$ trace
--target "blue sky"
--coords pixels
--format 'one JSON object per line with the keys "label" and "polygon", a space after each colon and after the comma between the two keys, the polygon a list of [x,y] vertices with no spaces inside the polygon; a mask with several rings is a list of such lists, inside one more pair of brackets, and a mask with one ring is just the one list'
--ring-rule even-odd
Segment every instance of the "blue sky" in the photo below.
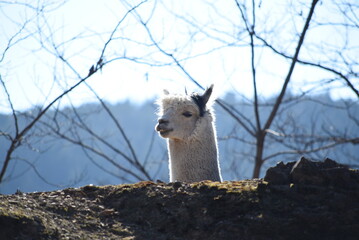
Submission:
{"label": "blue sky", "polygon": [[[114,60],[86,81],[100,97],[112,103],[127,100],[138,103],[155,97],[162,93],[163,88],[175,91],[183,92],[185,87],[190,91],[199,90],[174,63],[172,59],[159,51],[152,43],[148,33],[139,20],[148,21],[147,25],[153,37],[162,49],[176,57],[187,72],[203,86],[207,86],[214,82],[216,95],[221,96],[230,91],[236,92],[239,96],[251,98],[253,93],[250,50],[243,20],[234,1],[147,1],[126,17],[127,11],[141,1],[100,1],[70,0],[58,6],[56,1],[41,13],[25,5],[11,4],[7,1],[0,1],[0,54],[4,53],[10,38],[12,44],[0,63],[1,76],[7,87],[16,110],[21,110],[48,103],[66,89],[79,80],[77,73],[82,77],[86,76],[91,65],[96,63],[107,40],[120,19],[124,18],[105,52],[105,61]],[[327,2],[318,4],[311,29],[308,33],[300,57],[308,61],[326,64],[345,70],[342,61],[359,59],[358,46],[358,28],[344,28],[339,25],[329,23],[350,22],[350,11],[346,20],[342,18],[342,10],[349,11],[338,3]],[[256,4],[256,31],[279,49],[293,55],[298,37],[308,11],[309,1],[281,1],[261,1]],[[265,48],[257,47],[255,53],[255,64],[257,72],[258,91],[261,98],[277,94],[287,73],[290,62]],[[323,81],[329,81],[333,75],[321,70],[297,65],[290,86],[291,92],[300,93],[313,88],[312,94],[328,93],[334,98],[349,98],[354,96],[339,80],[323,86]],[[76,105],[95,101],[95,97],[85,84],[60,101],[65,105],[71,102]],[[9,104],[2,88],[0,94],[0,112],[9,112]],[[60,54],[69,64],[68,66],[58,58]],[[241,1],[246,3],[250,13],[250,1]],[[358,67],[354,66],[352,70],[358,72]],[[27,20],[25,27],[19,31]],[[251,14],[247,18],[252,21]],[[342,55],[344,60],[338,59]]]}

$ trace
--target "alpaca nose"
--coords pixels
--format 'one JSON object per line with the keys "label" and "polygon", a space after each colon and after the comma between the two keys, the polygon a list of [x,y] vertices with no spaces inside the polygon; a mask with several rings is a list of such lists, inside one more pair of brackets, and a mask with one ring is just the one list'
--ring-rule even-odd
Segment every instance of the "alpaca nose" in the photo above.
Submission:
{"label": "alpaca nose", "polygon": [[158,124],[163,124],[164,125],[168,123],[169,121],[161,118],[161,119],[158,120]]}
{"label": "alpaca nose", "polygon": [[162,119],[158,119],[158,123],[155,128],[156,132],[157,131],[165,130],[166,126],[169,122],[170,121],[160,118]]}

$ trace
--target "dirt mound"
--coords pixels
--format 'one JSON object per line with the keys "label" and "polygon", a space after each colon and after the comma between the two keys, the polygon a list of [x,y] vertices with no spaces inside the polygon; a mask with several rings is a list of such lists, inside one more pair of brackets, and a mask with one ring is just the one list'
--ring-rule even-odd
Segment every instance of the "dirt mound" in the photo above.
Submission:
{"label": "dirt mound", "polygon": [[264,180],[272,184],[302,184],[306,185],[329,186],[348,189],[359,189],[359,184],[354,184],[359,182],[359,175],[357,170],[350,169],[328,158],[323,162],[314,162],[302,157],[298,162],[290,162],[286,164],[282,162],[278,163],[277,166],[268,169]]}
{"label": "dirt mound", "polygon": [[143,182],[123,185],[98,187],[94,186],[50,192],[6,195],[0,195],[0,227],[1,239],[169,239],[356,239],[359,234],[359,171],[349,169],[330,160],[319,163],[302,158],[300,161],[286,164],[280,163],[274,168],[269,169],[264,180],[260,179],[219,183],[208,181],[190,184],[177,182],[168,184],[164,183]]}

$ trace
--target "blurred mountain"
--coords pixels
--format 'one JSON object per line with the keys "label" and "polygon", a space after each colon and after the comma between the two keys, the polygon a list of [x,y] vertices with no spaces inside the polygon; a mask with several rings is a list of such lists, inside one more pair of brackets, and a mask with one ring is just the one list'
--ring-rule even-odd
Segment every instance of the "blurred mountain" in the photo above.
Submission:
{"label": "blurred mountain", "polygon": [[[142,180],[147,178],[120,155],[98,140],[86,130],[86,127],[127,155],[133,157],[125,139],[121,135],[121,131],[108,113],[98,104],[87,104],[76,109],[66,108],[58,112],[54,110],[49,112],[38,127],[29,133],[30,137],[26,138],[22,147],[16,150],[7,172],[5,180],[0,186],[0,193],[7,194],[13,193],[19,190],[24,192],[43,191],[49,191],[67,187],[76,187],[89,184],[104,185],[139,181],[139,179],[118,169],[111,161],[137,174]],[[327,96],[318,96],[309,100],[303,99],[295,101],[289,99],[294,96],[288,96],[288,102],[279,112],[271,129],[277,133],[293,133],[320,134],[359,134],[359,126],[351,118],[359,115],[359,104],[355,102],[333,101]],[[138,159],[144,165],[152,180],[168,181],[168,165],[166,144],[165,140],[160,138],[154,130],[157,118],[156,114],[157,106],[151,101],[139,106],[126,101],[115,105],[107,105],[131,143]],[[237,180],[251,178],[253,167],[254,146],[250,143],[254,140],[229,114],[219,107],[215,105],[217,131],[223,180]],[[358,146],[347,144],[343,144],[336,147],[304,155],[313,159],[323,159],[327,157],[340,160],[350,166],[358,166]],[[243,117],[244,123],[248,120],[254,122],[254,110],[249,102],[237,101],[235,94],[229,94],[223,99],[232,105]],[[293,145],[301,143],[285,139],[286,145],[275,136],[269,136],[265,151],[266,156],[282,151],[289,151]],[[287,154],[271,158],[263,165],[262,176],[268,167],[273,166],[278,161],[286,159],[288,161],[298,160],[302,154]],[[97,154],[72,142],[61,138],[48,128],[45,124],[61,129],[61,133],[98,151]],[[0,115],[0,130],[4,132],[14,131],[12,115]],[[269,113],[272,99],[262,100],[260,110],[263,121]],[[9,145],[9,143],[3,136],[0,140],[0,162],[1,166]],[[23,117],[19,120],[21,125],[25,124],[28,119]],[[311,147],[315,148],[319,144],[314,142]],[[103,153],[108,159],[99,156]],[[56,118],[56,125],[52,120]],[[29,115],[30,111],[24,114]],[[31,110],[36,113],[36,109]]]}

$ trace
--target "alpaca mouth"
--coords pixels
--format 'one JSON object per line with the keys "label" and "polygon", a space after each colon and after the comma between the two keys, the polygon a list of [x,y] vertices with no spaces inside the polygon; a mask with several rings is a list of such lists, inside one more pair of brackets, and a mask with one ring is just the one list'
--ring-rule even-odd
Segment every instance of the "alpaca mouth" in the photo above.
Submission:
{"label": "alpaca mouth", "polygon": [[173,129],[161,129],[157,131],[159,132],[161,136],[165,136],[168,135],[169,132],[173,131]]}

